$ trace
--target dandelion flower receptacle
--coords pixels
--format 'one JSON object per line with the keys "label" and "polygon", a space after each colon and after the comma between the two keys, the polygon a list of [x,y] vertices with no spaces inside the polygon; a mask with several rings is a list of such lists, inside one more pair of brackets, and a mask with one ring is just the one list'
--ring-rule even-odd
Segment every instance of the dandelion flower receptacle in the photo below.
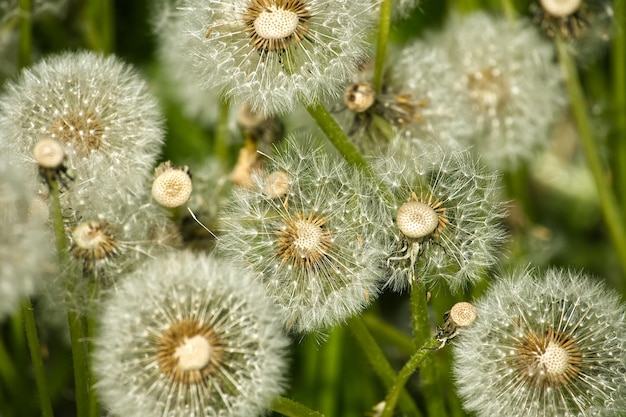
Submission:
{"label": "dandelion flower receptacle", "polygon": [[553,269],[542,273],[527,268],[501,278],[486,295],[476,303],[477,319],[458,339],[454,347],[454,371],[460,393],[466,408],[480,416],[619,416],[626,412],[626,310],[618,296],[582,273]]}
{"label": "dandelion flower receptacle", "polygon": [[116,416],[176,417],[211,416],[253,417],[263,415],[273,398],[281,393],[285,382],[287,337],[283,335],[280,321],[275,315],[261,287],[255,284],[249,275],[224,262],[208,256],[196,256],[186,252],[168,255],[146,263],[143,268],[126,277],[104,306],[99,333],[95,341],[94,370],[98,377],[97,388],[105,406]]}
{"label": "dandelion flower receptacle", "polygon": [[371,234],[376,222],[363,206],[369,202],[362,196],[369,195],[363,175],[340,158],[309,142],[310,137],[289,138],[268,162],[267,169],[254,176],[255,187],[249,190],[235,189],[234,201],[223,215],[224,234],[218,239],[218,249],[228,256],[236,259],[256,273],[280,311],[286,327],[293,332],[313,332],[334,325],[361,311],[376,298],[382,273],[380,265],[384,248]]}
{"label": "dandelion flower receptacle", "polygon": [[289,0],[185,0],[180,3],[178,16],[162,35],[163,39],[170,37],[181,37],[180,43],[186,51],[163,50],[164,54],[187,54],[193,57],[192,70],[205,88],[216,89],[238,105],[248,102],[252,110],[263,114],[282,113],[292,110],[300,99],[309,102],[327,97],[338,97],[345,82],[355,67],[357,59],[368,51],[367,37],[374,23],[376,2],[369,0]]}

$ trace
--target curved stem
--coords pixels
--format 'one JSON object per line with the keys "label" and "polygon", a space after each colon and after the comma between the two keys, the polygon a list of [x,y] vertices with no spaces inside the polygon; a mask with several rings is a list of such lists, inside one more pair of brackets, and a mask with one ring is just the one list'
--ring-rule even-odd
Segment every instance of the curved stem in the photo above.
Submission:
{"label": "curved stem", "polygon": [[317,101],[312,104],[305,106],[308,112],[332,143],[349,163],[363,167],[366,171],[371,173],[371,168],[368,162],[362,156],[325,107]]}
{"label": "curved stem", "polygon": [[324,417],[324,415],[316,411],[310,409],[302,404],[284,397],[278,397],[271,403],[271,410],[282,415],[290,417]]}
{"label": "curved stem", "polygon": [[32,362],[35,379],[40,401],[40,409],[42,417],[53,417],[53,411],[48,388],[47,380],[43,358],[41,353],[41,349],[32,304],[29,297],[23,303],[22,309],[24,320],[25,330]]}
{"label": "curved stem", "polygon": [[390,29],[393,0],[383,0],[380,6],[380,11],[378,35],[377,47],[373,82],[377,95],[382,92],[383,83],[384,67],[386,59],[388,40]]}
{"label": "curved stem", "polygon": [[516,15],[517,15],[515,6],[514,5],[512,0],[501,0],[501,5],[505,16],[509,22],[514,22],[516,19]]}
{"label": "curved stem", "polygon": [[614,0],[615,27],[617,28],[614,35],[612,47],[612,75],[613,97],[613,114],[615,118],[614,135],[615,162],[614,162],[616,182],[618,193],[622,207],[622,215],[626,217],[626,35],[624,32],[626,24],[626,0]]}
{"label": "curved stem", "polygon": [[[351,330],[362,348],[375,372],[379,377],[387,389],[391,388],[396,377],[396,374],[376,341],[369,332],[363,321],[359,316],[351,318],[348,322]],[[399,405],[403,412],[408,416],[420,416],[421,414],[410,396],[405,391],[400,394]]]}
{"label": "curved stem", "polygon": [[430,339],[424,344],[422,348],[415,353],[404,366],[400,371],[394,381],[392,386],[385,399],[385,407],[381,416],[382,417],[392,417],[394,409],[400,395],[408,379],[436,347],[440,345],[440,343],[434,339]]}
{"label": "curved stem", "polygon": [[616,199],[612,192],[607,180],[607,175],[602,165],[588,115],[586,102],[575,63],[569,52],[567,44],[561,39],[557,37],[557,47],[560,64],[564,75],[571,102],[572,108],[578,127],[578,131],[587,162],[595,183],[604,220],[613,244],[617,252],[624,272],[626,272],[626,231]]}

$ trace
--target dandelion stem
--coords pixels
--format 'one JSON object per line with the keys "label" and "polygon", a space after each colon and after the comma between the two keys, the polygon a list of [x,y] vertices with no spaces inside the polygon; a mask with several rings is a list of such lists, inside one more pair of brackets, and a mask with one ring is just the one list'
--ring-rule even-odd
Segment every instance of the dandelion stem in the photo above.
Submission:
{"label": "dandelion stem", "polygon": [[325,417],[322,413],[312,410],[300,403],[284,397],[276,397],[271,406],[271,410],[282,415],[290,417]]}
{"label": "dandelion stem", "polygon": [[[350,328],[366,355],[375,372],[381,380],[387,389],[391,389],[393,385],[396,375],[393,369],[376,341],[370,333],[367,328],[361,317],[356,316],[348,320]],[[407,416],[420,416],[421,414],[413,401],[405,390],[398,395],[400,395],[398,405]]]}
{"label": "dandelion stem", "polygon": [[48,388],[45,368],[34,315],[33,306],[29,297],[23,302],[22,311],[24,319],[25,331],[27,339],[33,367],[33,371],[40,401],[40,409],[42,417],[53,417],[53,411]]}
{"label": "dandelion stem", "polygon": [[413,355],[400,371],[394,380],[392,386],[385,399],[385,405],[381,417],[390,417],[392,416],[399,397],[405,385],[409,378],[424,361],[429,355],[440,343],[434,339],[430,339],[423,345],[421,349],[414,353]]}
{"label": "dandelion stem", "polygon": [[112,53],[114,49],[114,8],[112,0],[90,0],[88,4],[88,9],[89,23],[87,37],[91,44],[91,48],[95,50],[101,51],[107,54]]}
{"label": "dandelion stem", "polygon": [[20,8],[19,21],[19,64],[20,68],[26,67],[31,64],[32,56],[32,4],[31,0],[20,0],[19,3]]}
{"label": "dandelion stem", "polygon": [[613,109],[613,114],[615,118],[614,130],[615,160],[614,164],[618,193],[622,207],[622,215],[626,217],[626,35],[623,30],[626,26],[626,0],[616,0],[614,4],[615,27],[618,28],[615,32],[612,47],[612,69]]}
{"label": "dandelion stem", "polygon": [[337,415],[338,394],[339,396],[342,388],[338,385],[340,380],[339,376],[342,368],[341,358],[344,346],[345,330],[341,327],[337,326],[332,332],[324,345],[321,359],[324,366],[319,367],[319,379],[318,384],[319,394],[316,408],[326,415]]}
{"label": "dandelion stem", "polygon": [[[78,417],[84,417],[88,415],[89,407],[89,387],[88,378],[87,355],[86,348],[84,344],[86,333],[86,327],[80,315],[73,311],[71,306],[67,305],[67,312],[73,358],[74,370],[75,398]],[[51,212],[53,220],[57,251],[60,265],[68,265],[68,242],[63,222],[60,198],[59,184],[57,180],[49,178],[51,203]],[[74,291],[74,283],[71,276],[64,276],[66,294],[72,294]]]}
{"label": "dandelion stem", "polygon": [[5,343],[4,338],[0,338],[0,379],[2,382],[1,386],[6,387],[10,397],[17,405],[22,401],[27,401],[24,394],[26,393],[22,387],[18,378],[18,372],[15,363],[15,358],[10,356]]}
{"label": "dandelion stem", "polygon": [[557,37],[557,47],[560,64],[564,75],[578,129],[588,166],[594,179],[600,202],[601,210],[612,241],[622,265],[622,269],[626,272],[626,232],[616,199],[612,192],[607,180],[607,174],[602,165],[596,145],[587,111],[587,107],[578,72],[573,59],[568,50],[567,44],[561,39]]}
{"label": "dandelion stem", "polygon": [[[87,339],[88,341],[87,345],[88,349],[87,352],[93,352],[93,342],[96,336],[96,321],[92,313],[87,318]],[[96,391],[93,389],[89,389],[89,417],[99,417],[100,413],[98,397]],[[94,278],[90,281],[89,290],[90,291],[89,298],[89,304],[93,305],[98,298],[99,288],[96,274],[94,271]],[[92,367],[89,367],[89,377],[91,381],[95,381],[95,376]]]}
{"label": "dandelion stem", "polygon": [[363,157],[345,134],[342,129],[337,123],[325,107],[317,101],[312,104],[305,106],[308,112],[332,143],[349,163],[363,167],[366,171],[371,172],[371,168],[369,164]]}
{"label": "dandelion stem", "polygon": [[373,334],[379,336],[379,338],[384,340],[390,343],[407,355],[411,355],[415,349],[413,342],[410,337],[401,332],[394,327],[388,324],[376,315],[370,314],[365,314],[363,317],[364,322]]}
{"label": "dandelion stem", "polygon": [[380,13],[378,35],[376,57],[373,82],[376,93],[381,94],[382,90],[384,67],[386,59],[388,40],[390,29],[393,2],[390,0],[383,0],[380,6]]}
{"label": "dandelion stem", "polygon": [[[430,338],[430,323],[428,314],[427,297],[426,289],[424,283],[418,280],[412,284],[410,296],[411,298],[411,319],[413,330],[413,343],[415,349],[425,344]],[[421,376],[422,388],[425,398],[428,398],[426,405],[429,415],[443,415],[445,410],[441,393],[437,388],[437,368],[432,360],[429,358],[424,361],[421,371]]]}

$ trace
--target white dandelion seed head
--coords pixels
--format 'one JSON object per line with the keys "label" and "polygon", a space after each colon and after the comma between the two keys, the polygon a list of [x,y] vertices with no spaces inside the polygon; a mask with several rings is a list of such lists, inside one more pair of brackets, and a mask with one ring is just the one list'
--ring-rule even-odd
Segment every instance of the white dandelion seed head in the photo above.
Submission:
{"label": "white dandelion seed head", "polygon": [[518,163],[530,159],[547,146],[550,128],[564,109],[566,103],[564,98],[561,72],[555,61],[553,44],[541,37],[537,30],[525,20],[510,22],[481,12],[462,17],[453,16],[441,33],[432,35],[431,44],[447,53],[455,80],[443,86],[451,89],[448,93],[448,100],[455,100],[458,115],[466,124],[466,128],[461,130],[456,138],[466,146],[471,146],[476,155],[481,155],[485,164],[495,169],[509,170],[515,168]]}
{"label": "white dandelion seed head", "polygon": [[62,145],[66,154],[66,166],[71,170],[74,180],[65,194],[86,194],[97,188],[106,188],[110,194],[126,199],[140,193],[151,173],[163,141],[163,123],[156,99],[151,95],[147,83],[129,66],[113,56],[106,57],[92,52],[75,52],[47,57],[32,67],[24,70],[17,80],[8,84],[0,102],[0,128],[8,139],[0,141],[0,148],[19,156],[36,173],[36,167],[32,153],[33,147],[43,139],[54,139]]}
{"label": "white dandelion seed head", "polygon": [[[407,290],[413,280],[421,280],[429,286],[445,282],[454,293],[480,280],[485,269],[495,264],[498,258],[497,250],[505,237],[501,221],[505,215],[504,204],[500,197],[498,174],[488,170],[467,151],[446,150],[431,142],[425,142],[420,151],[408,150],[405,139],[400,136],[391,145],[386,154],[374,159],[373,164],[377,173],[389,190],[384,200],[384,206],[377,208],[386,213],[386,217],[378,223],[378,234],[386,239],[386,251],[388,276],[386,285],[397,291]],[[407,216],[412,210],[416,213],[414,217]]]}
{"label": "white dandelion seed head", "polygon": [[478,315],[476,321],[461,334],[454,346],[454,372],[459,392],[466,408],[480,416],[508,415],[513,417],[520,416],[619,416],[626,411],[625,395],[626,387],[626,310],[616,294],[582,273],[551,268],[544,272],[528,269],[507,273],[475,304]]}
{"label": "white dandelion seed head", "polygon": [[541,6],[546,12],[553,16],[558,17],[565,17],[574,13],[579,10],[583,2],[582,0],[540,0],[539,2]]}
{"label": "white dandelion seed head", "polygon": [[454,304],[450,310],[449,315],[450,320],[457,326],[464,327],[470,326],[476,319],[477,315],[476,311],[474,307],[471,303],[467,302],[459,302]]}
{"label": "white dandelion seed head", "polygon": [[148,262],[124,279],[103,305],[99,334],[95,337],[94,370],[97,376],[96,388],[106,408],[115,416],[141,415],[148,417],[190,417],[194,416],[221,417],[250,417],[262,415],[274,397],[281,394],[285,384],[287,339],[282,331],[281,324],[261,287],[252,280],[251,276],[223,261],[204,255],[195,256],[188,252],[175,252]]}
{"label": "white dandelion seed head", "polygon": [[367,53],[369,47],[367,39],[375,21],[376,3],[369,0],[298,0],[294,1],[276,0],[181,0],[176,16],[159,31],[160,48],[163,60],[183,66],[199,90],[216,90],[236,105],[248,103],[253,111],[267,115],[292,111],[300,100],[306,103],[339,97],[346,82],[356,67],[358,58]]}
{"label": "white dandelion seed head", "polygon": [[0,159],[0,295],[0,319],[16,310],[23,298],[34,294],[36,290],[43,288],[44,278],[52,275],[54,270],[52,261],[54,252],[53,239],[43,219],[30,209],[37,196],[35,182],[30,179],[21,165],[12,165],[4,154]]}
{"label": "white dandelion seed head", "polygon": [[235,190],[232,204],[224,210],[221,221],[223,232],[218,239],[218,250],[255,272],[280,312],[286,327],[296,333],[317,331],[336,324],[359,312],[376,298],[382,273],[381,267],[384,248],[373,234],[377,220],[367,208],[369,201],[365,196],[375,195],[364,175],[337,156],[312,143],[309,137],[289,137],[267,163],[267,173],[285,172],[290,180],[287,194],[277,198],[264,191],[267,175],[263,171],[254,176],[256,188]]}

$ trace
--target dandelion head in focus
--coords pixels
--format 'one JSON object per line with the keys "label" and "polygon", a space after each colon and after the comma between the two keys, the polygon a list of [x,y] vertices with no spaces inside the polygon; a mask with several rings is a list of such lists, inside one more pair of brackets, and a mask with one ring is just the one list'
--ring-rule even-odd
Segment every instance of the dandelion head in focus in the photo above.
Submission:
{"label": "dandelion head in focus", "polygon": [[437,145],[423,146],[420,153],[407,152],[404,137],[399,137],[386,154],[376,159],[374,165],[377,172],[389,190],[383,210],[387,213],[385,220],[380,222],[380,235],[385,237],[388,246],[386,264],[388,271],[387,285],[398,292],[406,289],[417,279],[429,284],[445,283],[455,292],[479,280],[485,268],[492,266],[497,260],[496,250],[505,236],[500,222],[504,216],[504,206],[499,197],[498,175],[489,171],[466,151],[446,151]]}
{"label": "dandelion head in focus", "polygon": [[367,37],[375,21],[375,3],[368,0],[341,1],[319,0],[238,0],[232,1],[214,0],[208,1],[186,0],[180,2],[177,13],[171,24],[165,26],[159,37],[162,41],[161,50],[167,61],[176,62],[175,56],[184,55],[179,61],[191,66],[192,77],[200,82],[203,89],[213,89],[222,93],[237,106],[248,102],[253,111],[266,115],[290,112],[301,99],[307,103],[340,96],[343,85],[355,68],[358,58],[368,51]]}
{"label": "dandelion head in focus", "polygon": [[234,201],[225,211],[222,219],[223,233],[218,240],[218,249],[227,256],[236,259],[256,273],[279,310],[288,329],[297,333],[318,331],[341,322],[360,311],[376,298],[380,279],[383,247],[372,235],[375,220],[366,209],[370,190],[366,188],[366,178],[339,157],[312,143],[308,137],[291,137],[269,159],[265,168],[253,176],[254,188],[234,190]]}
{"label": "dandelion head in focus", "polygon": [[550,269],[542,273],[536,270],[526,269],[505,275],[476,305],[478,315],[474,324],[465,330],[454,347],[454,371],[460,393],[466,408],[480,416],[506,415],[511,416],[622,416],[626,408],[624,398],[626,387],[626,310],[616,294],[582,273],[555,269]]}
{"label": "dandelion head in focus", "polygon": [[263,415],[273,398],[283,391],[285,380],[287,339],[282,332],[281,325],[261,287],[253,281],[250,275],[210,256],[176,252],[150,261],[124,279],[104,305],[100,321],[100,331],[95,340],[94,371],[98,377],[96,385],[105,406],[116,416],[140,415],[145,416],[225,416],[250,417]]}
{"label": "dandelion head in focus", "polygon": [[88,194],[92,188],[108,188],[111,194],[117,194],[123,199],[139,193],[150,174],[160,150],[163,139],[162,121],[156,100],[151,94],[147,84],[134,69],[113,56],[106,57],[90,52],[75,52],[47,57],[32,67],[24,70],[18,79],[8,84],[0,102],[0,127],[11,140],[0,141],[0,147],[23,158],[23,162],[34,167],[32,152],[34,147],[43,140],[54,140],[62,146],[65,153],[65,165],[75,178],[70,188],[73,194]]}
{"label": "dandelion head in focus", "polygon": [[564,110],[565,102],[560,70],[555,61],[553,45],[525,20],[510,22],[503,18],[494,17],[482,12],[461,17],[454,16],[441,33],[432,36],[432,44],[447,52],[451,72],[456,80],[441,87],[449,86],[448,101],[455,100],[458,114],[466,126],[458,131],[457,139],[465,146],[471,146],[475,153],[481,156],[485,164],[495,169],[510,170],[522,161],[527,161],[547,146],[551,127]]}

